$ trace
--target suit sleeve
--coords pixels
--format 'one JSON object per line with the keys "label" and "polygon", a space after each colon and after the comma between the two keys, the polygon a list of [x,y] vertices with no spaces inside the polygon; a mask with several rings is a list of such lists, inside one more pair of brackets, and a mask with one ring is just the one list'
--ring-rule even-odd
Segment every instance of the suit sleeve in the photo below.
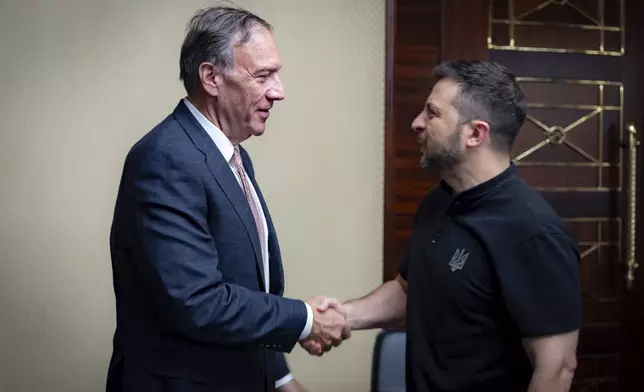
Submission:
{"label": "suit sleeve", "polygon": [[[278,381],[287,382],[292,378],[290,370],[284,354],[280,352],[276,351],[270,351],[274,356],[274,360],[270,366],[273,366],[272,373],[274,376],[274,383],[277,383]],[[289,379],[285,379],[288,375]]]}
{"label": "suit sleeve", "polygon": [[138,242],[137,268],[142,282],[155,302],[158,310],[170,327],[196,340],[229,345],[255,345],[273,348],[280,351],[291,351],[297,342],[307,319],[306,305],[301,301],[247,289],[237,285],[225,283],[218,267],[218,253],[207,222],[207,204],[203,178],[206,172],[203,162],[177,159],[180,154],[171,154],[156,150],[149,153],[134,174],[133,180],[135,235],[133,241]]}

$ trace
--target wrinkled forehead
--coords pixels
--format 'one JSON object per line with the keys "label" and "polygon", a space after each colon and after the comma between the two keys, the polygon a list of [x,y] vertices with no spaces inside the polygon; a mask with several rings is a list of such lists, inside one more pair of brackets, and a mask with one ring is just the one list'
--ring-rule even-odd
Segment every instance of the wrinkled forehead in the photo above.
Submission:
{"label": "wrinkled forehead", "polygon": [[262,27],[257,27],[252,29],[250,37],[248,41],[234,46],[235,61],[235,65],[254,70],[265,69],[273,71],[278,71],[281,67],[281,62],[273,35],[270,31]]}

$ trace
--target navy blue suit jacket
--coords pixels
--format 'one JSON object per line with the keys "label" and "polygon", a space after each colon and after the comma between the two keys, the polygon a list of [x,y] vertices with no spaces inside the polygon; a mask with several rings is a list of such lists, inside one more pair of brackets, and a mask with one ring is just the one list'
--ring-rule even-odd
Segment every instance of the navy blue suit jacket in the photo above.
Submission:
{"label": "navy blue suit jacket", "polygon": [[259,239],[252,214],[239,183],[215,144],[181,101],[173,112],[138,142],[127,155],[118,192],[110,239],[117,318],[113,353],[108,374],[107,390],[111,392],[132,391],[271,391],[275,381],[289,372],[282,353],[293,350],[306,323],[307,311],[302,301],[283,298],[283,272],[278,241],[266,204],[256,181],[250,157],[242,147],[241,153],[245,168],[260,198],[269,230],[270,282],[269,294],[265,292]]}

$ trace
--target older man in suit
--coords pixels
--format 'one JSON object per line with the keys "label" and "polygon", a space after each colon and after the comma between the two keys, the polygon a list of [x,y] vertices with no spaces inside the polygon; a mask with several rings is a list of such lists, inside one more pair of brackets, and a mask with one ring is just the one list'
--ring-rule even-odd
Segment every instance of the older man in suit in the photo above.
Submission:
{"label": "older man in suit", "polygon": [[205,392],[301,391],[305,389],[290,376],[283,352],[290,352],[298,342],[322,354],[349,336],[346,320],[337,312],[320,313],[316,308],[318,298],[305,301],[283,298],[283,272],[278,242],[268,209],[256,180],[250,156],[239,144],[250,137],[263,135],[273,102],[285,99],[279,75],[281,64],[269,24],[258,16],[238,8],[212,7],[198,12],[191,20],[180,54],[180,75],[188,96],[179,102],[174,111],[136,143],[126,158],[115,209],[111,235],[112,263],[117,312],[117,325],[107,383],[108,392],[147,391]]}

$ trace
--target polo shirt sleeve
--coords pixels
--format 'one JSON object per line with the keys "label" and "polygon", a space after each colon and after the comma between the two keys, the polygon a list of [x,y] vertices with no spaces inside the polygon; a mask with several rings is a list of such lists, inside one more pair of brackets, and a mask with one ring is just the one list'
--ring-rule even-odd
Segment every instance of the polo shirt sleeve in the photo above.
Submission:
{"label": "polo shirt sleeve", "polygon": [[514,248],[512,257],[500,266],[498,273],[504,300],[511,317],[515,322],[524,339],[568,332],[579,329],[581,321],[581,295],[579,281],[579,264],[580,258],[577,246],[570,237],[562,233],[539,233],[521,242]]}

